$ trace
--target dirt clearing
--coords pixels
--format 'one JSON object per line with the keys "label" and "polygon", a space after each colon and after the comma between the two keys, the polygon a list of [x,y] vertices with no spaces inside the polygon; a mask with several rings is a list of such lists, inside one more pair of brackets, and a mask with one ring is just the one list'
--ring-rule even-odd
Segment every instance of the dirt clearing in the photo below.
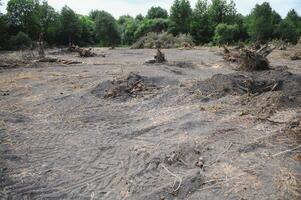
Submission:
{"label": "dirt clearing", "polygon": [[[234,71],[237,65],[223,60],[222,49],[212,48],[195,48],[191,50],[162,50],[168,62],[157,64],[144,64],[147,59],[153,58],[155,50],[117,48],[113,50],[99,49],[92,50],[97,54],[106,56],[82,58],[76,53],[55,54],[61,50],[52,50],[45,53],[59,59],[77,61],[77,65],[68,65],[61,63],[38,63],[30,65],[8,61],[0,70],[0,151],[1,199],[101,199],[108,200],[127,199],[172,200],[217,199],[300,199],[301,166],[300,161],[301,99],[301,62],[283,58],[278,50],[274,50],[268,57],[272,70],[245,72]],[[0,53],[0,60],[16,57],[16,52]],[[287,68],[274,67],[287,65]]]}

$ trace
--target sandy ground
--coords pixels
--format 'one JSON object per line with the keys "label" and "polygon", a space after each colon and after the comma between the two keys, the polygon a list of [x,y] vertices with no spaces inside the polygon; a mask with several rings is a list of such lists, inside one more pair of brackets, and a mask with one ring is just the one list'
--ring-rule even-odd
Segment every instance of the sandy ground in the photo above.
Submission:
{"label": "sandy ground", "polygon": [[[152,58],[155,50],[141,50],[119,49],[113,50],[97,49],[96,53],[105,53],[107,57],[80,58],[75,54],[61,54],[56,56],[85,62],[79,65],[60,65],[51,63],[39,64],[29,67],[21,67],[10,69],[0,69],[0,138],[1,142],[0,173],[0,199],[102,199],[107,200],[138,199],[158,200],[181,199],[215,200],[226,199],[236,200],[249,199],[301,199],[300,184],[301,180],[300,149],[279,154],[277,153],[298,147],[300,143],[286,134],[283,126],[300,112],[300,108],[292,108],[278,111],[268,120],[259,120],[253,115],[244,113],[244,107],[239,106],[239,97],[229,95],[219,99],[208,101],[200,100],[197,94],[190,89],[196,81],[206,79],[217,73],[227,74],[233,72],[233,65],[223,61],[219,49],[202,48],[197,50],[163,50],[169,61],[184,61],[190,63],[190,67],[183,67],[164,65],[143,65],[144,61]],[[163,79],[160,89],[138,97],[125,100],[105,99],[91,93],[103,81],[110,80],[134,71],[144,76]],[[269,58],[273,65],[287,65],[292,73],[301,74],[301,62],[284,59],[279,51],[275,51]],[[20,53],[14,52],[1,53],[0,57],[17,57]],[[54,56],[56,49],[48,52]]]}

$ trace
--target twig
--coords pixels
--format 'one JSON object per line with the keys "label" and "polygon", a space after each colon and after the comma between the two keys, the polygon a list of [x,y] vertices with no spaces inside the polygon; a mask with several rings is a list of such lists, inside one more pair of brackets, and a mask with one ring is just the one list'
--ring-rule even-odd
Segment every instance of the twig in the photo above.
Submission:
{"label": "twig", "polygon": [[274,157],[288,153],[298,149],[301,148],[301,145],[300,145],[295,148],[286,150],[273,155],[271,156]]}
{"label": "twig", "polygon": [[182,178],[175,174],[170,171],[167,167],[162,164],[161,165],[165,170],[179,181],[179,182],[178,186],[175,190],[174,187],[176,183],[176,181],[174,181],[174,183],[172,187],[173,188],[173,192],[177,192],[179,189],[182,183]]}
{"label": "twig", "polygon": [[230,144],[225,151],[219,154],[215,160],[208,165],[204,166],[207,167],[208,167],[214,164],[214,163],[218,162],[219,158],[220,160],[221,155],[222,155],[228,151],[231,147],[233,144],[234,143],[230,143]]}

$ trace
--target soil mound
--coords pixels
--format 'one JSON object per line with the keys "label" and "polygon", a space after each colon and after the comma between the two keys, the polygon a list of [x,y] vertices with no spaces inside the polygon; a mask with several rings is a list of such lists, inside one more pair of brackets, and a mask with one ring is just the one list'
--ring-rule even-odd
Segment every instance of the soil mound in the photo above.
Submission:
{"label": "soil mound", "polygon": [[229,95],[242,95],[243,104],[248,105],[253,108],[259,110],[263,113],[271,113],[283,107],[297,107],[301,106],[301,76],[291,73],[286,70],[269,70],[265,71],[243,72],[238,72],[230,74],[218,74],[209,79],[203,81],[199,81],[194,87],[195,93],[202,97],[217,99]]}
{"label": "soil mound", "polygon": [[255,94],[260,94],[271,91],[282,91],[288,96],[300,94],[301,90],[300,88],[301,84],[301,75],[295,75],[285,70],[267,70],[269,71],[255,72],[239,72],[228,74],[215,74],[212,78],[202,81],[200,81],[196,84],[195,89],[199,90],[202,94],[211,97],[220,98],[229,94],[232,95]]}
{"label": "soil mound", "polygon": [[91,93],[98,97],[109,98],[117,98],[126,100],[127,99],[133,97],[142,96],[146,94],[150,94],[155,92],[155,91],[160,89],[165,82],[164,83],[163,77],[155,77],[151,78],[147,77],[131,72],[126,76],[118,78],[116,78],[112,81],[105,81],[99,84]]}

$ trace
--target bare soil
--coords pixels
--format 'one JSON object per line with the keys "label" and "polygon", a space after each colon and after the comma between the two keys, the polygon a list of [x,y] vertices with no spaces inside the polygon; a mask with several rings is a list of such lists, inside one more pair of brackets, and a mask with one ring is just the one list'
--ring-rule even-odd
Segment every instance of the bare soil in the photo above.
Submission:
{"label": "bare soil", "polygon": [[[115,50],[97,49],[93,52],[104,57],[81,58],[75,53],[68,53],[59,49],[48,50],[47,55],[63,59],[83,62],[82,64],[68,65],[55,63],[13,64],[1,65],[0,78],[0,199],[103,199],[107,200],[130,199],[168,200],[181,199],[189,200],[252,199],[300,199],[301,195],[300,100],[301,82],[301,61],[292,61],[284,57],[281,51],[274,51],[268,58],[275,69],[258,72],[237,72],[235,64],[223,61],[221,48],[197,48],[193,50],[163,50],[169,63],[149,65],[144,62],[153,58],[154,50],[117,48]],[[1,52],[0,60],[20,59],[30,52]],[[253,84],[250,92],[234,84],[238,82],[245,89],[250,78]],[[107,96],[109,90],[115,91],[118,95]],[[276,88],[270,87],[279,82]]]}

